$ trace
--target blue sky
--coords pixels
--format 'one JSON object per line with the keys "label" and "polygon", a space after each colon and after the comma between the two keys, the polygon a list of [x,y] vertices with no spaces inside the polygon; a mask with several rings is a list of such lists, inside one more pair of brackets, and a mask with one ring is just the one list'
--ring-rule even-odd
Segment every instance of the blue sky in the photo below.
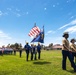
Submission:
{"label": "blue sky", "polygon": [[70,35],[69,40],[72,38],[76,38],[76,0],[0,0],[0,46],[5,45],[7,45],[9,43],[16,43],[14,42],[22,43],[22,45],[24,45],[26,40],[27,41],[30,42],[32,40],[28,35],[29,32],[34,25],[35,21],[36,23],[36,25],[41,29],[44,24],[45,34],[45,38],[44,42],[45,41],[44,45],[49,45],[47,44],[52,43],[57,44],[57,43],[61,44],[61,43],[63,32],[68,31]]}

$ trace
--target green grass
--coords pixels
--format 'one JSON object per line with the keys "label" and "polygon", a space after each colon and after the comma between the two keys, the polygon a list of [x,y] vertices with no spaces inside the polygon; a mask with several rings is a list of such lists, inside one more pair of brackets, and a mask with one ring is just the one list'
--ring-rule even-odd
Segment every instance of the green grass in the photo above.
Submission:
{"label": "green grass", "polygon": [[23,51],[22,58],[19,57],[19,53],[18,52],[16,56],[12,55],[8,55],[0,56],[0,75],[76,75],[76,73],[73,72],[73,67],[72,69],[70,63],[67,59],[67,70],[66,71],[62,70],[61,66],[62,62],[62,60],[61,51],[55,51],[57,50],[53,51],[42,51],[41,58],[41,60],[36,60],[30,61],[30,57],[29,56],[29,61],[27,62],[25,57],[26,57],[25,51],[24,53]]}

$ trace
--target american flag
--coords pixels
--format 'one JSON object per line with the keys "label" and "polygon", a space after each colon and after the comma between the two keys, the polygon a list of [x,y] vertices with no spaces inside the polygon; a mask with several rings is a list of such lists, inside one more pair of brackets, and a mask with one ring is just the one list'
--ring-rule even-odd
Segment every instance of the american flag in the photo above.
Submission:
{"label": "american flag", "polygon": [[28,35],[33,38],[37,36],[38,34],[39,36],[40,31],[39,27],[35,25],[30,31]]}

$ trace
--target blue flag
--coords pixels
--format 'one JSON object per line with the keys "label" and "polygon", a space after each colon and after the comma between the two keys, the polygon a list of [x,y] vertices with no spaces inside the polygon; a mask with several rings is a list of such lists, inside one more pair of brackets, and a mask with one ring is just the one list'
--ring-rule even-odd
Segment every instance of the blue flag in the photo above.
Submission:
{"label": "blue flag", "polygon": [[40,32],[39,35],[38,35],[30,42],[37,42],[44,43],[44,25],[43,28]]}

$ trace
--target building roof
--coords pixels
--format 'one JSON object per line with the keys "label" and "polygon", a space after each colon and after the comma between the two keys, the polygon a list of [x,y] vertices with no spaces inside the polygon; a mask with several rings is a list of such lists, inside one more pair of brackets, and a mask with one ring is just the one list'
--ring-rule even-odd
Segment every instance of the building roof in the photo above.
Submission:
{"label": "building roof", "polygon": [[53,46],[54,49],[58,48],[62,48],[62,45],[58,44],[57,44]]}

